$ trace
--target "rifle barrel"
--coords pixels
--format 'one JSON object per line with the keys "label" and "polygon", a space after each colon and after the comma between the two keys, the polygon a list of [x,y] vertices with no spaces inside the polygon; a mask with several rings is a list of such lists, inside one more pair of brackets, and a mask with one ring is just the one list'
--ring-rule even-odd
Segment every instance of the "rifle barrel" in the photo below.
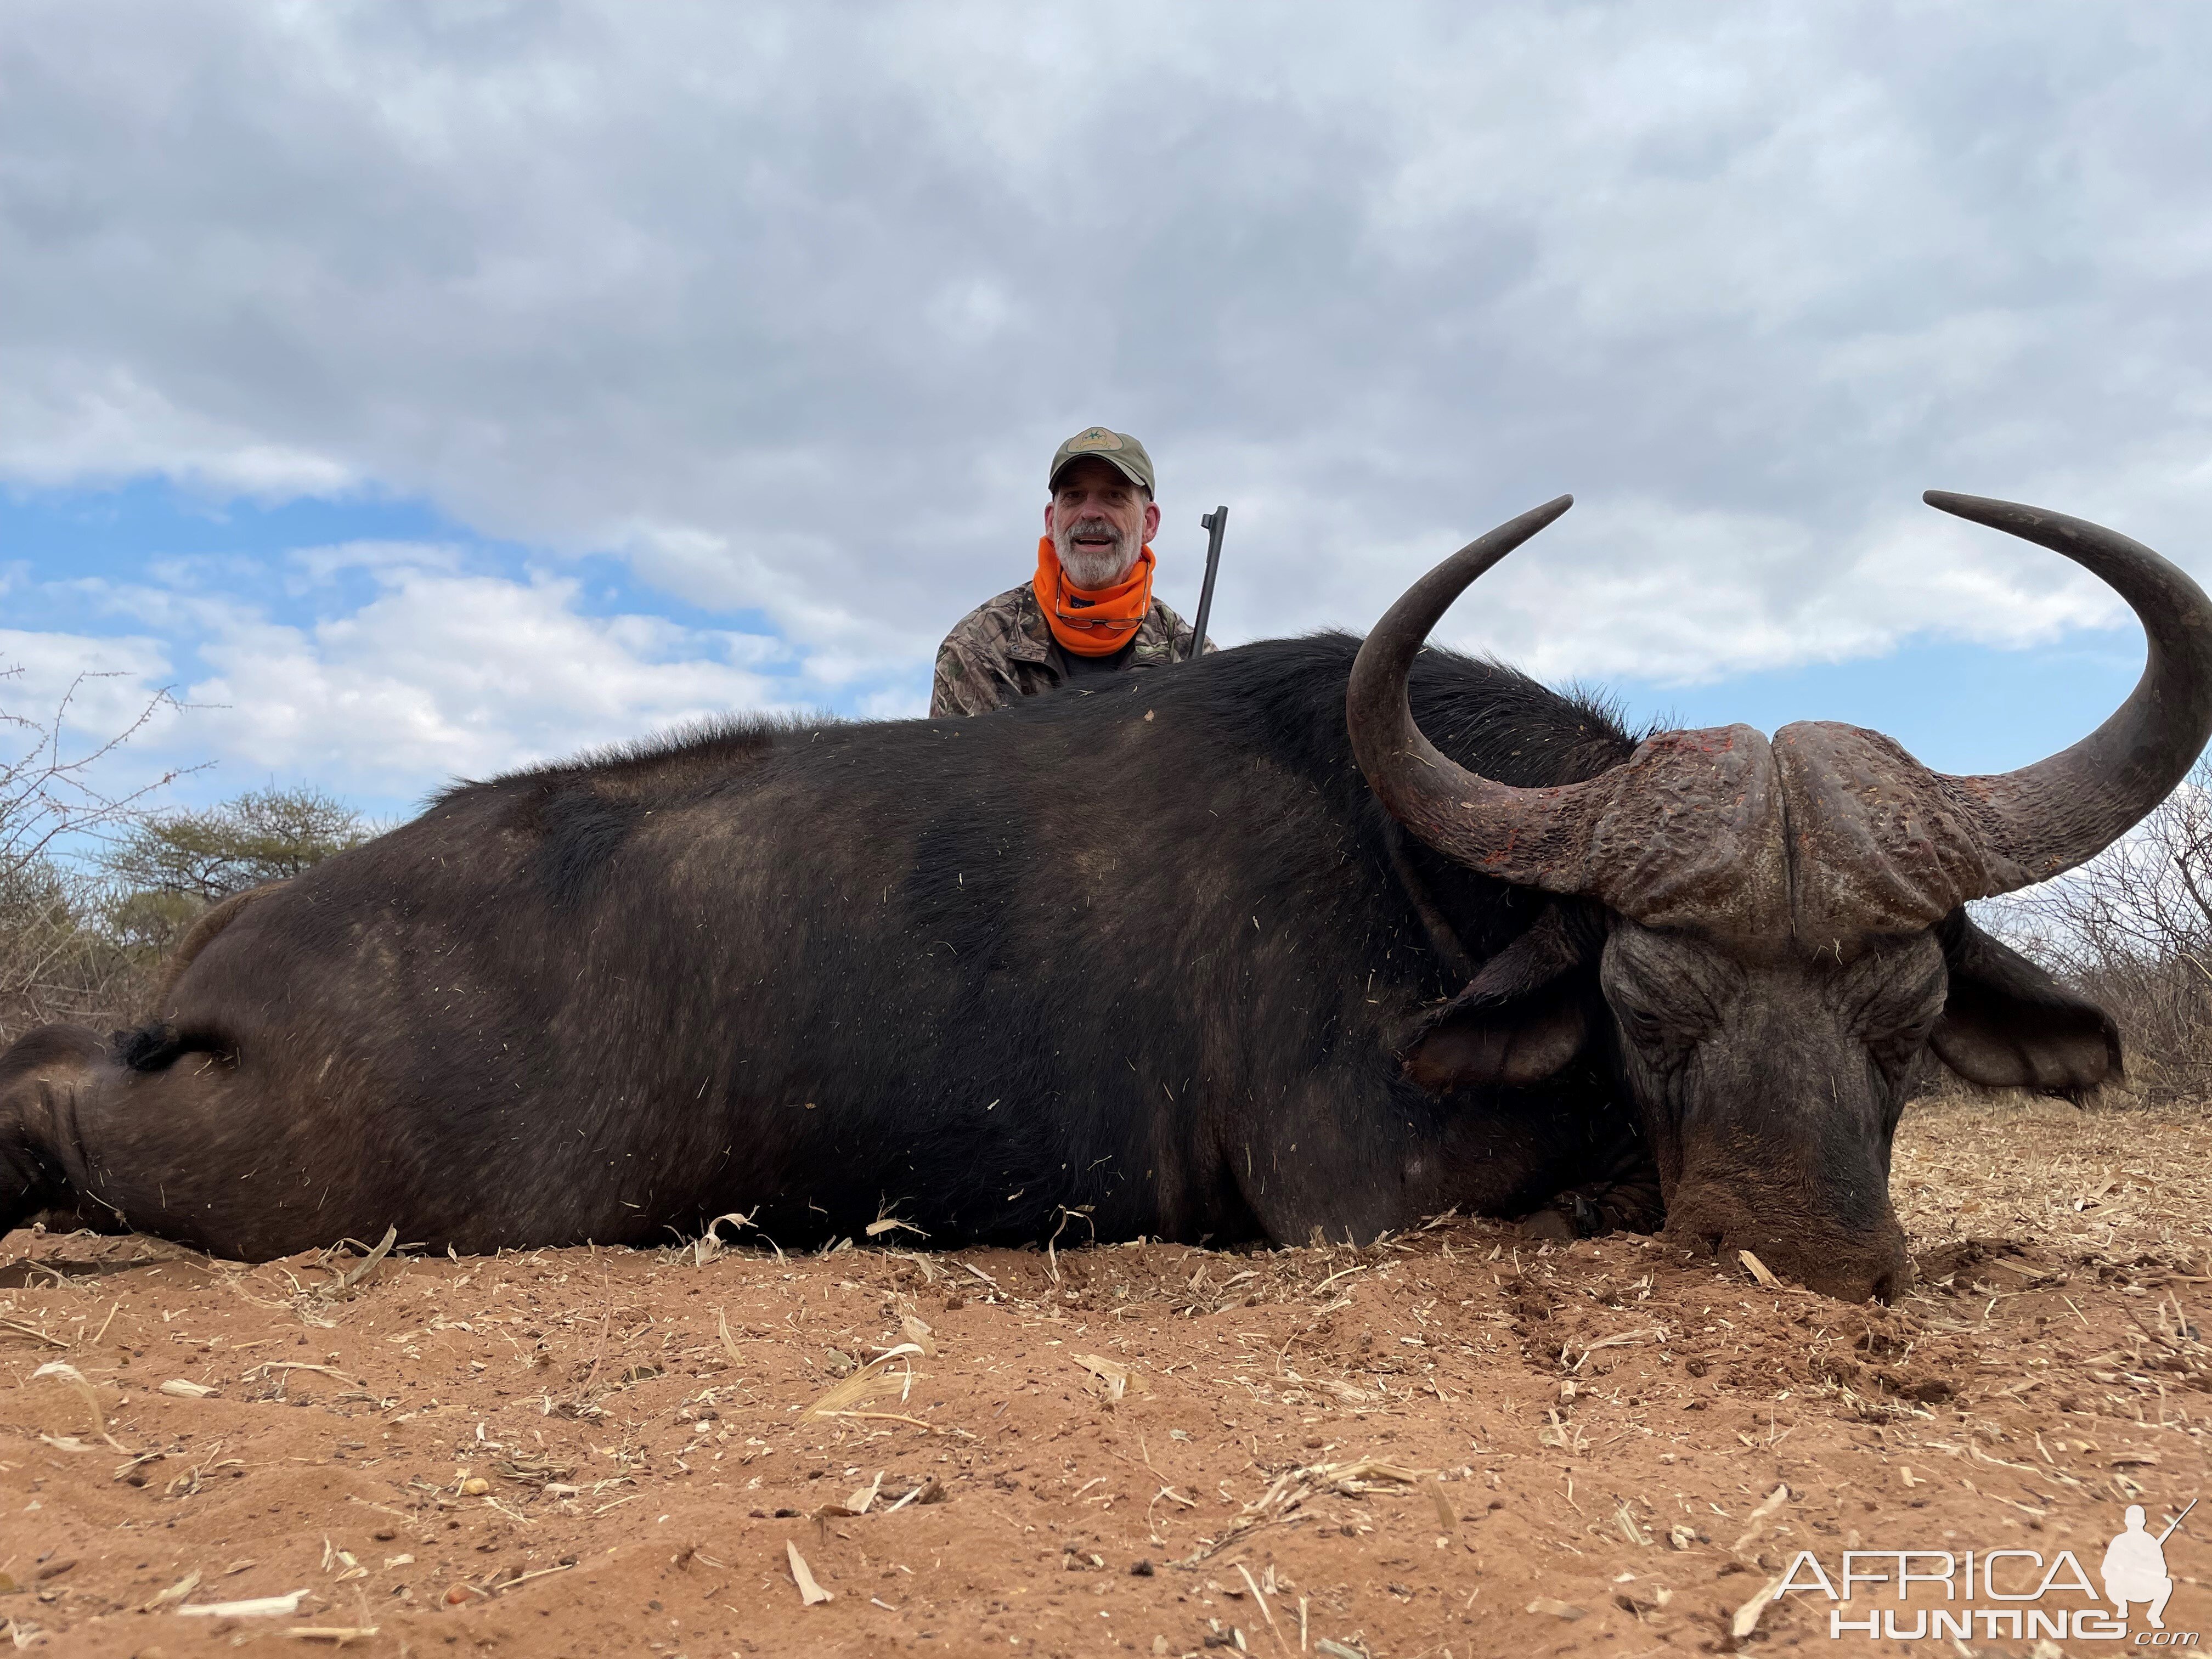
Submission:
{"label": "rifle barrel", "polygon": [[2158,1542],[2162,1545],[2196,1505],[2197,1500],[2193,1498],[2179,1514],[2167,1526],[2159,1536]]}
{"label": "rifle barrel", "polygon": [[1201,526],[1209,532],[1208,550],[1200,598],[1187,661],[1203,654],[1228,512],[1226,505],[1220,505],[1212,513],[1201,516]]}

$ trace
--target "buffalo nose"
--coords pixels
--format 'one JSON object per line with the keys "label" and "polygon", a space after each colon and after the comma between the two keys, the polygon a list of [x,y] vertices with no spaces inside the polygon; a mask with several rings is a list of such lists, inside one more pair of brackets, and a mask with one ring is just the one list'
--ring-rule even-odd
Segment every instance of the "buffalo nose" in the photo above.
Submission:
{"label": "buffalo nose", "polygon": [[1747,1249],[1776,1275],[1795,1281],[1820,1294],[1845,1302],[1892,1302],[1910,1282],[1910,1267],[1900,1242],[1894,1250],[1877,1245],[1872,1248],[1797,1248],[1770,1239],[1758,1244],[1726,1240],[1721,1251],[1724,1263],[1735,1263],[1740,1250]]}
{"label": "buffalo nose", "polygon": [[1717,1255],[1726,1269],[1749,1267],[1741,1258],[1747,1252],[1771,1273],[1825,1296],[1848,1302],[1893,1301],[1911,1285],[1911,1269],[1903,1234],[1893,1217],[1880,1218],[1869,1224],[1848,1226],[1808,1216],[1796,1216],[1779,1224],[1747,1215],[1739,1206],[1717,1204],[1699,1194],[1671,1206],[1666,1236],[1681,1245]]}

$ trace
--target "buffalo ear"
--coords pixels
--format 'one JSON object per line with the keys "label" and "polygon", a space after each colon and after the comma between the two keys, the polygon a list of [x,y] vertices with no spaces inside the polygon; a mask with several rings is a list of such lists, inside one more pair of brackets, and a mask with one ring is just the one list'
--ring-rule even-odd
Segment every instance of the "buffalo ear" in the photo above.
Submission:
{"label": "buffalo ear", "polygon": [[1948,999],[1929,1041],[1936,1053],[1951,1069],[1970,1082],[1993,1087],[2019,1087],[2074,1100],[2123,1073],[2121,1045],[2115,1023],[2100,1006],[2065,989],[2043,969],[1982,931],[1967,918],[1963,908],[1954,910],[1937,928],[1949,975]]}
{"label": "buffalo ear", "polygon": [[1533,1085],[1567,1066],[1581,1048],[1588,1031],[1583,986],[1575,970],[1595,959],[1593,929],[1585,921],[1570,919],[1561,905],[1551,904],[1528,930],[1486,963],[1463,992],[1426,1018],[1402,1062],[1408,1079],[1432,1091],[1473,1085]]}

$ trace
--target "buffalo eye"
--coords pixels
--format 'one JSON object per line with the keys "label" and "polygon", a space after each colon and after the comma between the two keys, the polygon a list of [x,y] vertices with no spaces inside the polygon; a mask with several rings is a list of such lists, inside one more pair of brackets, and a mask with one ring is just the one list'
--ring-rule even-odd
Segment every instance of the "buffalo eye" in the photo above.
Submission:
{"label": "buffalo eye", "polygon": [[1899,949],[1870,954],[1850,969],[1839,993],[1854,1034],[1878,1057],[1909,1057],[1924,1045],[1945,1003],[1946,979],[1942,962],[1931,939],[1917,940]]}
{"label": "buffalo eye", "polygon": [[1664,1043],[1670,1035],[1668,1025],[1660,1015],[1648,1009],[1616,1001],[1613,1005],[1616,1016],[1632,1038],[1640,1044],[1656,1046]]}

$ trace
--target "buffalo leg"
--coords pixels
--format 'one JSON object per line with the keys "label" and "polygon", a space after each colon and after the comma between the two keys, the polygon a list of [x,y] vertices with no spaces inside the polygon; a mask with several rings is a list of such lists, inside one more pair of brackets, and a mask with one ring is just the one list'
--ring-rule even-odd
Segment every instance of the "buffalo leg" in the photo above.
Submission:
{"label": "buffalo leg", "polygon": [[1657,1167],[1646,1141],[1624,1129],[1613,1139],[1604,1165],[1568,1186],[1521,1222],[1522,1233],[1534,1239],[1567,1240],[1617,1231],[1654,1233],[1664,1224],[1665,1209]]}
{"label": "buffalo leg", "polygon": [[1347,1116],[1340,1108],[1340,1091],[1325,1079],[1304,1090],[1293,1090],[1273,1111],[1249,1113],[1244,1132],[1224,1149],[1228,1167],[1265,1234],[1281,1243],[1305,1243],[1317,1229],[1324,1238],[1364,1243],[1382,1233],[1402,1231],[1445,1210],[1501,1218],[1523,1217],[1577,1182],[1613,1176],[1624,1133],[1617,1109],[1607,1101],[1517,1091],[1489,1097],[1469,1090],[1441,1100],[1406,1088],[1396,1092],[1391,1106],[1369,1117]]}

